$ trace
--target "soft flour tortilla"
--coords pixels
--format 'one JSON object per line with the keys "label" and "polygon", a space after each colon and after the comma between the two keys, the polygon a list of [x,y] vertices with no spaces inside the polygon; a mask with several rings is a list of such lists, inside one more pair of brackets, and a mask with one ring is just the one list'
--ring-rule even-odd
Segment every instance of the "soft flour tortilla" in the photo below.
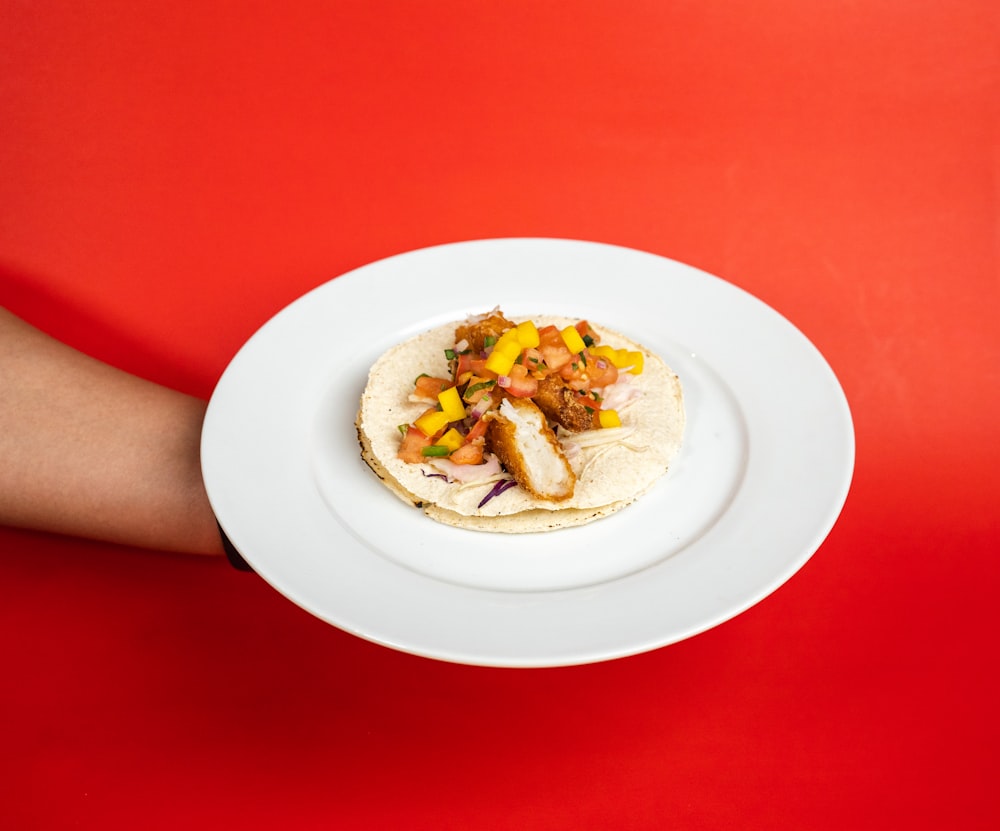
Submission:
{"label": "soft flour tortilla", "polygon": [[[664,474],[681,445],[685,421],[682,389],[678,378],[660,358],[624,336],[590,322],[604,344],[644,353],[644,371],[628,378],[643,394],[619,410],[624,432],[634,428],[623,440],[567,452],[578,479],[573,497],[557,503],[534,498],[516,486],[478,507],[493,484],[459,485],[428,474],[435,472],[430,465],[406,463],[396,457],[400,441],[399,425],[410,423],[427,409],[428,404],[408,401],[416,377],[422,373],[438,377],[450,377],[445,350],[454,347],[455,323],[438,327],[389,349],[373,364],[361,401],[356,423],[363,459],[399,498],[424,510],[431,519],[450,525],[477,530],[506,533],[536,532],[583,524],[617,511],[643,494]],[[560,328],[576,323],[573,318],[538,316],[531,318],[540,328],[551,323]],[[560,436],[565,446],[573,440],[573,433]]]}

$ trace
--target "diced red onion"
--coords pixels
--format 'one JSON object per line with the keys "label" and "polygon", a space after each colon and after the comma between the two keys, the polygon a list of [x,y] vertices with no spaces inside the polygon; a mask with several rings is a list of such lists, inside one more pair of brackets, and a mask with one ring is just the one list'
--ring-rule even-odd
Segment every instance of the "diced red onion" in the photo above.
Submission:
{"label": "diced red onion", "polygon": [[470,411],[470,415],[475,420],[479,420],[488,410],[492,403],[492,399],[489,393],[485,393],[475,404]]}

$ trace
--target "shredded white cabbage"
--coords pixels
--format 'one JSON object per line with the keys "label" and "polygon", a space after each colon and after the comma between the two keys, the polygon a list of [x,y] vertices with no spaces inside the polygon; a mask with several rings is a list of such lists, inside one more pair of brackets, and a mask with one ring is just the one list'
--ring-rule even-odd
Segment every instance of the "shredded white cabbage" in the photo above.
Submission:
{"label": "shredded white cabbage", "polygon": [[644,451],[647,447],[630,443],[626,440],[637,430],[634,425],[615,428],[605,428],[586,431],[559,438],[562,444],[567,457],[572,460],[578,457],[584,448],[598,448],[583,465],[578,472],[578,476],[584,476],[587,469],[614,446],[621,446],[630,451],[638,453]]}
{"label": "shredded white cabbage", "polygon": [[633,384],[632,376],[623,373],[618,376],[618,380],[613,384],[607,386],[601,391],[602,395],[601,409],[614,409],[620,412],[631,403],[642,397],[642,391]]}
{"label": "shredded white cabbage", "polygon": [[450,482],[459,483],[463,487],[483,484],[496,481],[504,476],[498,459],[492,454],[485,454],[484,463],[475,465],[459,465],[445,458],[428,458],[425,463],[430,466],[436,471],[447,476]]}
{"label": "shredded white cabbage", "polygon": [[564,446],[569,445],[574,445],[579,448],[589,447],[614,443],[625,443],[625,440],[637,430],[633,424],[628,426],[603,428],[585,431],[561,436],[560,440]]}

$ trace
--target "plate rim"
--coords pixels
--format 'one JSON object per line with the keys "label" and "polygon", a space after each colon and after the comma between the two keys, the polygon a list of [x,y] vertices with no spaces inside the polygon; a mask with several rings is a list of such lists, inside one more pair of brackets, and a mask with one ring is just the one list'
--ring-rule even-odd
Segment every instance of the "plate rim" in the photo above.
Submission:
{"label": "plate rim", "polygon": [[[256,571],[280,593],[318,617],[359,637],[416,655],[460,663],[493,666],[559,666],[595,662],[641,653],[689,638],[742,613],[786,583],[818,550],[841,514],[852,483],[856,453],[854,427],[847,397],[830,364],[806,335],[778,311],[744,289],[717,276],[661,255],[609,243],[548,237],[501,237],[439,244],[402,252],[358,267],[323,282],[279,310],[250,336],[223,371],[209,401],[202,438],[206,488],[222,528]],[[352,294],[369,278],[407,268],[415,259],[445,257],[456,254],[480,256],[502,250],[519,252],[519,256],[549,255],[570,256],[598,252],[610,257],[638,257],[674,273],[709,285],[727,295],[731,292],[781,324],[826,376],[826,391],[839,408],[839,440],[846,457],[839,470],[839,482],[809,544],[786,560],[785,567],[755,592],[746,594],[722,613],[708,616],[681,631],[629,644],[597,645],[559,654],[518,656],[497,647],[481,652],[424,645],[357,626],[306,601],[287,582],[287,576],[277,574],[253,543],[249,544],[223,491],[226,485],[217,466],[219,445],[225,432],[230,381],[235,367],[257,359],[253,352],[281,329],[282,321],[308,305],[324,292]],[[541,594],[550,596],[559,592],[532,592],[532,602],[537,602]],[[422,318],[417,329],[430,322]],[[393,335],[389,344],[403,338]],[[539,309],[539,313],[559,310]]]}

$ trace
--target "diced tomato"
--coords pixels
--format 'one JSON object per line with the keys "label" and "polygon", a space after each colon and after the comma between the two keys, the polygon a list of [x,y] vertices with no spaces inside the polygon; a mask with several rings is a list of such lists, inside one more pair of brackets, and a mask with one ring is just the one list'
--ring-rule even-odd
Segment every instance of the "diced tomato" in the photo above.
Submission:
{"label": "diced tomato", "polygon": [[436,400],[439,393],[443,390],[453,385],[453,380],[423,375],[416,379],[414,391],[415,395],[432,401]]}
{"label": "diced tomato", "polygon": [[606,358],[597,356],[592,356],[588,354],[588,372],[590,379],[590,387],[600,389],[616,382],[618,379],[619,372],[612,362]]}
{"label": "diced tomato", "polygon": [[472,371],[472,366],[473,356],[471,352],[465,352],[457,354],[454,371],[455,378],[458,379],[463,375]]}
{"label": "diced tomato", "polygon": [[483,374],[485,367],[486,359],[472,353],[463,353],[458,356],[455,366],[455,374],[456,378],[467,373]]}
{"label": "diced tomato", "polygon": [[488,421],[482,418],[479,418],[468,432],[466,436],[466,443],[471,443],[484,436],[488,425]]}
{"label": "diced tomato", "polygon": [[618,377],[618,371],[610,361],[602,357],[596,357],[590,354],[589,350],[584,350],[581,356],[577,355],[559,370],[559,374],[567,383],[572,388],[579,391],[588,391],[595,388],[602,388],[615,382]]}
{"label": "diced tomato", "polygon": [[584,351],[583,356],[577,355],[572,356],[572,360],[560,368],[559,374],[567,384],[572,388],[579,391],[587,391],[590,387],[589,362],[586,358],[586,351]]}
{"label": "diced tomato", "polygon": [[530,375],[526,367],[521,364],[515,364],[511,369],[506,386],[501,385],[505,392],[512,396],[520,398],[530,397],[536,394],[538,390],[538,379]]}
{"label": "diced tomato", "polygon": [[433,439],[424,435],[421,431],[414,426],[410,425],[403,437],[398,451],[396,456],[401,460],[408,463],[417,463],[425,460],[421,452],[422,448],[429,446],[433,443]]}
{"label": "diced tomato", "polygon": [[558,328],[554,326],[546,326],[539,330],[539,343],[538,350],[541,354],[549,370],[556,371],[572,360],[573,356],[565,344]]}
{"label": "diced tomato", "polygon": [[588,336],[592,342],[587,344],[588,346],[598,344],[600,341],[600,337],[594,329],[590,326],[589,322],[585,320],[576,322],[575,327],[582,338],[586,339]]}
{"label": "diced tomato", "polygon": [[544,357],[540,351],[536,348],[529,348],[524,350],[522,358],[522,362],[526,369],[536,377],[544,377],[547,373],[548,369],[544,361]]}
{"label": "diced tomato", "polygon": [[479,464],[483,462],[484,454],[484,439],[480,437],[471,442],[467,442],[450,454],[449,460],[456,464]]}

